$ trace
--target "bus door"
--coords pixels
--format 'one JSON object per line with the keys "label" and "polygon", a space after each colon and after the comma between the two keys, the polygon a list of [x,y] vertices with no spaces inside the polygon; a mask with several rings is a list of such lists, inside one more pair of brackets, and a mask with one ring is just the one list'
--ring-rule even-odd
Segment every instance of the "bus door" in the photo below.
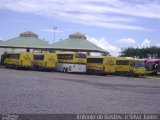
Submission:
{"label": "bus door", "polygon": [[56,58],[57,60],[56,54],[52,53],[47,53],[49,54],[45,54],[44,57],[44,63],[45,65],[44,66],[48,68],[51,68],[56,67],[57,62]]}
{"label": "bus door", "polygon": [[105,71],[110,73],[114,73],[115,71],[115,66],[116,68],[115,63],[115,58],[113,57],[106,57],[105,59],[104,57],[105,66],[104,64],[105,68]]}
{"label": "bus door", "polygon": [[44,54],[34,54],[33,57],[33,68],[36,69],[42,68],[44,65]]}
{"label": "bus door", "polygon": [[31,62],[33,59],[33,54],[31,53],[21,53],[20,58],[20,65],[22,66],[26,66],[31,67],[32,63]]}

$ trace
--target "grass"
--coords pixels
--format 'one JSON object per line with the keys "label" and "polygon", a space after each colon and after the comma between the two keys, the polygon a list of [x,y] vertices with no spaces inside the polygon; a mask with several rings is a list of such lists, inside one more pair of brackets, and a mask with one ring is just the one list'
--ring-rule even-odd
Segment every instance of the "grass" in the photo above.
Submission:
{"label": "grass", "polygon": [[143,76],[146,78],[159,78],[160,80],[160,75],[154,76],[148,75]]}

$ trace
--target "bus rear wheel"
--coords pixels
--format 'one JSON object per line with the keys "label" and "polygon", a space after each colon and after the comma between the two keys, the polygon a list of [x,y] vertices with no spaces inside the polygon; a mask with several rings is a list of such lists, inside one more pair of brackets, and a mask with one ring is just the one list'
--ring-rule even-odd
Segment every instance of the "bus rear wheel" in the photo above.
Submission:
{"label": "bus rear wheel", "polygon": [[129,72],[125,72],[125,77],[130,77],[131,75],[131,73]]}
{"label": "bus rear wheel", "polygon": [[66,73],[68,73],[68,68],[63,68],[63,72]]}
{"label": "bus rear wheel", "polygon": [[91,69],[87,69],[87,72],[86,73],[90,75],[92,74],[92,73]]}

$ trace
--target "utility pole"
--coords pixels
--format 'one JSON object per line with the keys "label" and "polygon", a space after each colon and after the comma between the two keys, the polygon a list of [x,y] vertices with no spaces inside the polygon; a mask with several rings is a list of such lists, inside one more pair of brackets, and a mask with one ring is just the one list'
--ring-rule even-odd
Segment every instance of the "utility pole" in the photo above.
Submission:
{"label": "utility pole", "polygon": [[54,37],[53,44],[55,41],[55,31],[57,28],[57,26],[53,26],[54,33]]}

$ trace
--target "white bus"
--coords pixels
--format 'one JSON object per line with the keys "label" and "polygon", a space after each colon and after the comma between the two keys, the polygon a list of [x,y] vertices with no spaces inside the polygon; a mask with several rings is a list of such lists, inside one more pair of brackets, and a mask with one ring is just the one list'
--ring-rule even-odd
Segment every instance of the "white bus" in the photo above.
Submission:
{"label": "white bus", "polygon": [[63,52],[61,53],[57,53],[58,62],[57,67],[57,71],[67,72],[65,73],[69,72],[73,73],[74,72],[81,73],[85,73],[86,71],[86,64],[87,60],[86,55],[85,53],[73,52]]}

